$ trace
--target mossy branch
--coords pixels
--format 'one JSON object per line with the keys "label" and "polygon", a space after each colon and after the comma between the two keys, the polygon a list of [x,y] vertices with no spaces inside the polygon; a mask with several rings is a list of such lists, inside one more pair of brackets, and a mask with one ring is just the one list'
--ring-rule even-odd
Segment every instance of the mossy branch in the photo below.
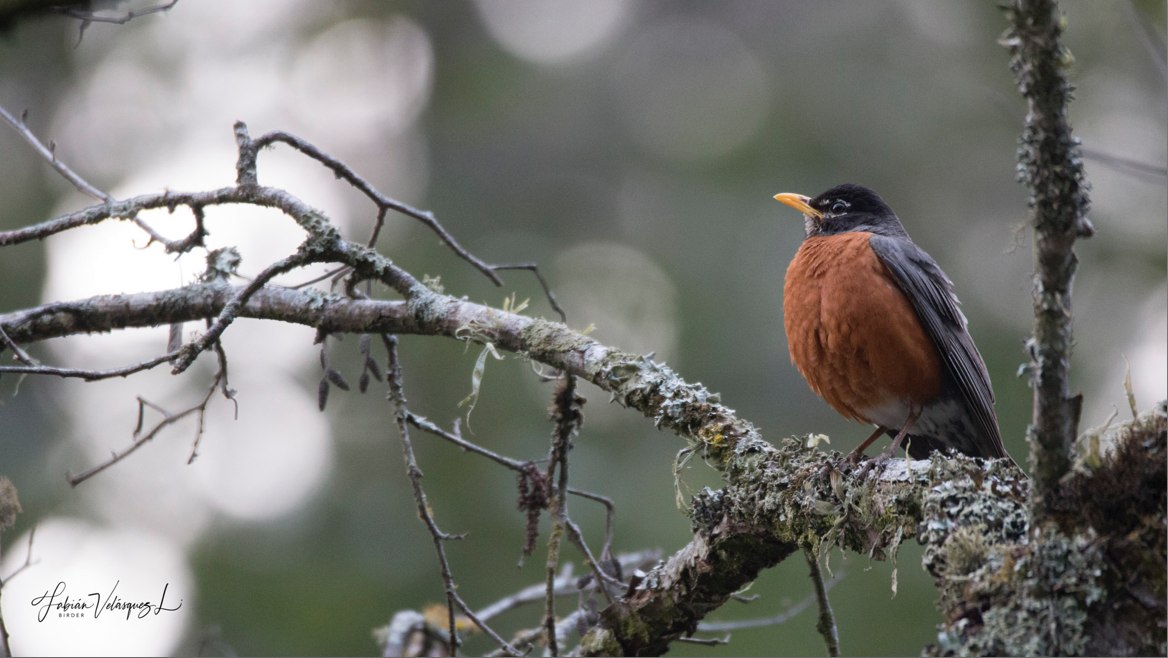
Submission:
{"label": "mossy branch", "polygon": [[[674,639],[695,630],[697,622],[766,569],[805,547],[823,555],[830,546],[882,558],[892,556],[903,539],[914,538],[926,544],[926,565],[938,579],[950,642],[968,642],[989,652],[1009,639],[986,640],[981,621],[1000,607],[1013,611],[1021,598],[1002,595],[1014,580],[984,565],[1005,566],[1005,560],[1027,559],[1025,536],[1029,528],[1028,481],[1008,462],[955,457],[909,462],[899,460],[863,479],[845,463],[791,438],[774,447],[701,385],[687,383],[665,365],[603,345],[560,324],[506,312],[428,291],[416,291],[410,302],[364,300],[267,286],[256,291],[239,310],[239,316],[299,323],[332,332],[417,334],[457,338],[471,326],[479,339],[587,379],[662,426],[673,429],[725,476],[725,489],[697,493],[689,509],[696,538],[691,543],[645,577],[602,613],[601,623],[585,638],[581,650],[596,655],[663,653]],[[241,289],[221,284],[201,284],[163,292],[107,296],[50,305],[0,316],[0,326],[18,343],[133,326],[156,326],[217,316]],[[1127,470],[1143,468],[1148,477],[1132,480],[1126,497],[1108,495],[1108,504],[1121,506],[1156,493],[1133,527],[1163,527],[1163,415],[1141,415],[1143,432],[1127,441]],[[1134,561],[1108,566],[1101,553],[1078,550],[1068,572],[1098,584],[1108,576],[1082,576],[1098,572],[1118,578]],[[973,571],[988,583],[1005,578],[969,601],[966,595]],[[1142,570],[1164,553],[1162,542],[1140,549]],[[1099,478],[1078,476],[1076,491],[1090,492]],[[1153,625],[1144,629],[1145,648],[1160,642]],[[1085,637],[1090,618],[1086,614],[1070,636]],[[1048,545],[1074,545],[1075,539],[1050,539]],[[1159,459],[1159,476],[1147,469]],[[1100,603],[1083,601],[1084,612]],[[1132,597],[1108,590],[1107,597]],[[1062,594],[1051,599],[1068,606]]]}
{"label": "mossy branch", "polygon": [[[255,184],[255,145],[241,124],[235,128],[240,147],[240,185],[210,192],[168,193],[106,203],[27,228],[0,233],[0,246],[39,239],[79,226],[115,219],[133,219],[141,209],[233,203],[278,207],[307,234],[292,264],[323,261],[346,267],[346,296],[266,285],[262,280],[243,287],[228,286],[216,252],[210,252],[207,282],[167,291],[94,297],[0,315],[5,347],[21,355],[18,345],[69,335],[212,319],[217,332],[149,364],[176,357],[185,365],[210,346],[235,318],[245,317],[299,323],[328,333],[411,334],[486,342],[588,381],[687,441],[684,451],[698,455],[724,475],[726,487],[695,494],[687,510],[695,533],[693,541],[663,564],[631,582],[623,596],[606,608],[577,651],[597,655],[660,654],[760,573],[799,550],[825,556],[834,548],[890,559],[907,537],[926,544],[925,566],[937,579],[945,621],[938,651],[964,653],[1148,653],[1164,649],[1165,414],[1163,407],[1130,423],[1113,456],[1042,485],[1050,495],[1044,513],[1060,522],[1042,528],[1030,524],[1030,484],[1011,462],[936,455],[930,462],[893,460],[866,471],[791,438],[774,447],[701,384],[689,384],[664,364],[601,344],[560,324],[480,305],[435,292],[368,246],[343,240],[326,216],[284,191]],[[399,292],[404,301],[375,301],[355,292],[356,284],[376,280]],[[32,372],[41,365],[0,366],[0,372]],[[1055,500],[1076,501],[1066,513],[1052,507]]]}
{"label": "mossy branch", "polygon": [[1072,88],[1063,71],[1072,59],[1060,40],[1064,22],[1056,0],[1013,0],[1006,11],[1012,25],[1001,41],[1011,52],[1010,64],[1020,91],[1027,101],[1028,110],[1018,152],[1019,178],[1029,188],[1034,236],[1035,271],[1033,292],[1034,336],[1028,343],[1031,357],[1029,368],[1034,391],[1033,418],[1028,434],[1037,515],[1042,518],[1045,498],[1071,467],[1071,446],[1076,437],[1082,403],[1081,395],[1071,396],[1069,381],[1070,354],[1073,343],[1071,298],[1077,258],[1073,250],[1075,239],[1090,237],[1094,230],[1086,217],[1089,203],[1079,142],[1072,134],[1067,114]]}

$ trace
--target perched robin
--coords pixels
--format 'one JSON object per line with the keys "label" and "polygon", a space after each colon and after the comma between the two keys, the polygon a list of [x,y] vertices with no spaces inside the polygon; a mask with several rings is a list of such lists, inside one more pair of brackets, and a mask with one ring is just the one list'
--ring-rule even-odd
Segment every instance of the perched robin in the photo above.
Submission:
{"label": "perched robin", "polygon": [[883,433],[895,438],[885,457],[892,456],[907,438],[906,450],[912,458],[926,458],[933,450],[953,448],[967,455],[990,458],[1006,457],[993,406],[994,397],[986,367],[969,333],[950,280],[931,257],[912,242],[895,213],[874,191],[849,183],[832,188],[814,199],[786,192],[774,198],[805,213],[805,239],[786,272],[784,291],[784,320],[791,360],[815,392],[845,417],[874,425],[879,428],[850,455],[856,458]]}

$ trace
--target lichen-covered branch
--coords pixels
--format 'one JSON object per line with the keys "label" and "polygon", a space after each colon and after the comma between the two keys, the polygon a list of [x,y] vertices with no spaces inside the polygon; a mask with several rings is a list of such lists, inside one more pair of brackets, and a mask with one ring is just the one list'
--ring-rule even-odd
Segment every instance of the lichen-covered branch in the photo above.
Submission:
{"label": "lichen-covered branch", "polygon": [[1070,56],[1060,42],[1063,22],[1056,0],[1014,0],[1006,9],[1012,26],[1001,41],[1011,52],[1011,66],[1019,88],[1029,107],[1018,153],[1019,177],[1029,188],[1034,232],[1035,275],[1033,293],[1034,337],[1028,344],[1031,353],[1030,374],[1034,390],[1033,420],[1029,433],[1031,471],[1035,479],[1034,490],[1038,516],[1042,516],[1042,502],[1071,465],[1070,448],[1076,438],[1082,398],[1070,394],[1069,369],[1073,342],[1071,296],[1077,259],[1072,247],[1077,238],[1090,237],[1094,231],[1086,217],[1089,203],[1078,140],[1072,136],[1067,110],[1072,88],[1063,72]]}
{"label": "lichen-covered branch", "polygon": [[[0,366],[0,374],[52,367],[35,364],[22,346],[51,338],[125,328],[173,325],[195,320],[211,322],[203,338],[159,358],[185,365],[211,346],[237,317],[276,320],[314,327],[318,333],[409,334],[479,341],[555,368],[563,380],[584,379],[686,440],[685,453],[697,455],[724,475],[725,488],[698,492],[687,507],[695,538],[663,564],[620,585],[624,593],[607,607],[573,653],[600,655],[658,655],[696,630],[700,621],[760,574],[798,550],[821,556],[835,548],[893,560],[901,543],[911,537],[926,545],[925,566],[937,579],[944,621],[937,653],[1149,653],[1164,650],[1165,413],[1162,407],[1129,423],[1115,453],[1040,484],[1045,506],[1038,511],[1056,524],[1032,524],[1031,484],[1009,460],[987,461],[952,455],[914,462],[893,460],[867,470],[790,438],[774,446],[700,384],[689,384],[664,364],[601,344],[558,323],[476,304],[431,290],[369,245],[345,241],[325,216],[287,192],[258,185],[254,170],[261,145],[238,123],[238,186],[207,192],[158,194],[108,202],[31,227],[0,233],[0,246],[44,238],[78,226],[114,219],[133,220],[143,209],[188,206],[198,214],[204,207],[232,203],[276,207],[307,234],[295,256],[271,265],[246,287],[228,285],[226,276],[206,276],[204,282],[171,290],[60,302],[0,315],[0,351],[13,351],[21,365]],[[270,277],[309,262],[334,263],[345,280],[344,296],[272,285]],[[391,397],[403,442],[408,447],[408,423],[433,431],[405,409],[399,380],[391,379]],[[565,514],[562,529],[587,557],[603,593],[607,575]],[[356,291],[358,282],[381,281],[401,295],[402,301],[375,301]],[[450,601],[472,620],[476,618],[443,575]],[[545,623],[546,637],[563,637],[564,619]],[[225,271],[214,262],[222,252],[209,252],[209,273]],[[428,521],[441,557],[442,534]],[[556,486],[559,503],[569,491],[563,479]],[[565,445],[573,423],[558,423]],[[421,476],[406,454],[410,476]],[[183,244],[200,242],[199,228]],[[419,495],[419,513],[426,520],[424,499]],[[508,653],[514,646],[493,635]]]}
{"label": "lichen-covered branch", "polygon": [[[239,310],[239,316],[299,323],[329,332],[418,334],[456,338],[470,335],[593,382],[621,403],[674,430],[726,476],[725,489],[698,493],[689,508],[696,536],[691,543],[649,574],[606,610],[580,649],[593,654],[648,654],[664,652],[673,640],[694,630],[698,621],[769,567],[802,548],[838,547],[879,558],[893,555],[902,540],[914,537],[928,545],[926,564],[938,579],[950,642],[969,642],[973,652],[991,652],[1015,642],[1007,637],[976,645],[983,630],[1002,618],[992,611],[1052,604],[1093,611],[1102,601],[1079,586],[1045,600],[1022,594],[1018,572],[1003,568],[1028,557],[1023,539],[1029,529],[1028,482],[1010,463],[957,457],[915,462],[895,461],[863,478],[847,464],[792,439],[774,447],[699,384],[688,384],[664,365],[602,345],[559,324],[507,312],[419,289],[409,301],[375,301],[269,286],[257,290]],[[241,288],[213,282],[163,292],[98,297],[0,315],[0,325],[14,342],[25,344],[54,337],[134,326],[155,326],[216,317]],[[1164,532],[1164,422],[1163,413],[1140,416],[1146,429],[1127,441],[1123,461],[1104,473],[1143,468],[1140,478],[1075,476],[1076,498],[1062,489],[1059,498],[1083,501],[1073,515],[1106,520],[1120,517],[1103,511],[1091,517],[1087,508],[1107,503],[1119,510],[1136,509],[1122,532]],[[1115,564],[1088,550],[1090,540],[1060,537],[1051,546],[1068,546],[1065,579],[1094,582],[1101,596],[1141,607],[1144,600],[1162,600],[1164,541],[1125,545],[1132,554]],[[1164,640],[1153,622],[1138,628],[1142,644],[1125,638],[1132,646],[1153,647]],[[1092,637],[1083,628],[1095,618],[1083,615],[1078,625],[1059,628],[1075,637]],[[1035,613],[1030,637],[1047,637],[1047,617]],[[968,588],[973,571],[986,581],[986,589]]]}

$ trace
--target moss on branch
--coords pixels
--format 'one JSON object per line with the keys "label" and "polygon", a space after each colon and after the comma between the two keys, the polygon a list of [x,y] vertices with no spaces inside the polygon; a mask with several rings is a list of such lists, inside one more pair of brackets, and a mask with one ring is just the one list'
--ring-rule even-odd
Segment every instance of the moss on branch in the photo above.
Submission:
{"label": "moss on branch", "polygon": [[[1028,482],[1012,463],[952,456],[923,461],[894,460],[868,473],[792,438],[773,446],[701,384],[690,384],[652,357],[621,352],[555,323],[501,311],[426,290],[407,302],[365,300],[265,286],[247,300],[238,316],[293,322],[340,332],[420,334],[458,338],[473,326],[473,337],[590,380],[620,401],[687,439],[689,449],[723,472],[726,484],[720,491],[704,490],[693,497],[688,511],[696,535],[691,543],[630,588],[586,637],[579,650],[596,655],[660,653],[764,570],[805,547],[823,554],[832,547],[891,560],[902,542],[912,538],[925,545],[925,566],[937,579],[944,624],[935,653],[983,654],[1033,651],[1071,653],[1157,652],[1164,648],[1164,409],[1122,427],[1117,450],[1092,471],[1075,471],[1059,483],[1065,531],[1046,530],[1035,539],[1029,538]],[[17,343],[132,326],[155,326],[216,316],[239,289],[219,283],[194,285],[171,291],[99,297],[0,315],[0,325]],[[1039,576],[1055,585],[1043,591],[1032,586]]]}

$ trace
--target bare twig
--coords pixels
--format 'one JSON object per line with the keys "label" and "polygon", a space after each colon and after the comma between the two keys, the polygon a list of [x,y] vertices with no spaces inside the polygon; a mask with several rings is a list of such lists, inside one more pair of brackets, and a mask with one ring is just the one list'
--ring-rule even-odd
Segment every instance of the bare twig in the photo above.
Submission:
{"label": "bare twig", "polygon": [[[510,610],[545,599],[546,591],[546,583],[539,583],[523,589],[479,610],[477,614],[484,621]],[[595,579],[591,579],[583,588],[579,587],[581,580],[575,575],[572,563],[565,563],[555,581],[555,594],[559,597],[578,594],[595,587]],[[651,566],[661,558],[661,552],[658,548],[635,553],[621,554],[615,557],[623,571],[630,572],[634,570]]]}
{"label": "bare twig", "polygon": [[202,408],[198,413],[196,435],[192,445],[192,450],[187,465],[192,464],[198,455],[198,449],[203,432],[206,408],[217,385],[224,397],[233,403],[235,420],[238,420],[239,404],[235,397],[235,391],[229,388],[228,377],[228,365],[226,353],[222,346],[221,342],[217,341],[213,346],[218,360],[218,370],[208,391],[202,402]]}
{"label": "bare twig", "polygon": [[[558,303],[552,290],[535,263],[524,263],[488,265],[462,247],[436,219],[431,211],[424,211],[384,195],[340,160],[325,153],[315,146],[298,137],[282,131],[273,131],[252,141],[257,150],[279,143],[284,143],[314,159],[333,171],[335,176],[348,182],[372,201],[378,207],[378,213],[372,234],[366,246],[374,247],[384,224],[387,210],[392,210],[418,220],[433,230],[445,244],[461,258],[483,273],[497,285],[502,286],[503,282],[496,272],[502,270],[529,270],[535,275],[544,290],[550,304],[565,323],[567,315]],[[327,279],[331,274],[297,285],[302,287]]]}
{"label": "bare twig", "polygon": [[156,13],[168,11],[176,5],[179,0],[172,0],[164,4],[157,5],[138,10],[134,10],[112,15],[105,15],[90,11],[82,10],[70,7],[56,7],[53,11],[89,23],[96,23],[125,24],[136,18]]}
{"label": "bare twig", "polygon": [[550,304],[560,317],[561,321],[566,324],[567,322],[565,311],[560,307],[552,290],[540,271],[536,263],[518,263],[514,264],[491,265],[492,270],[529,270],[535,275],[543,289]]}
{"label": "bare twig", "polygon": [[603,563],[611,559],[611,548],[614,532],[614,524],[615,506],[613,502],[610,498],[597,494],[568,487],[568,493],[574,495],[598,502],[605,506],[606,510],[606,525],[605,540],[601,552],[600,558]]}
{"label": "bare twig", "polygon": [[421,484],[422,473],[416,462],[408,434],[401,369],[397,354],[397,336],[383,336],[388,354],[387,380],[389,385],[389,399],[393,405],[408,476],[412,485],[419,518],[421,518],[432,536],[438,556],[447,598],[451,655],[457,655],[460,644],[456,625],[455,600],[457,596],[453,580],[445,554],[443,541],[455,538],[440,531],[430,513],[425,494]]}
{"label": "bare twig", "polygon": [[1137,8],[1131,0],[1126,0],[1121,3],[1127,16],[1136,26],[1149,57],[1153,62],[1161,76],[1168,82],[1168,54],[1165,49],[1165,43],[1144,15]]}
{"label": "bare twig", "polygon": [[24,123],[24,114],[19,121],[1,106],[0,115],[60,174],[80,191],[99,200],[106,202],[115,201],[112,197],[88,183],[61,161],[56,158],[55,151],[55,143],[51,142],[48,146],[43,144]]}
{"label": "bare twig", "polygon": [[12,349],[15,358],[24,365],[31,367],[36,367],[39,365],[17,344],[11,339],[3,329],[3,325],[0,325],[0,341],[4,342],[0,346],[0,352],[2,352],[5,346]]}
{"label": "bare twig", "polygon": [[814,584],[816,598],[818,602],[819,612],[816,628],[824,638],[829,656],[835,657],[840,655],[839,643],[837,627],[820,568],[817,553],[811,550],[804,550],[809,567],[810,576]]}
{"label": "bare twig", "polygon": [[[226,386],[226,374],[225,365],[221,362],[221,370],[217,372],[202,399],[196,404],[182,411],[172,414],[161,407],[139,396],[139,423],[135,433],[136,437],[130,446],[120,453],[115,452],[104,462],[76,476],[66,475],[70,485],[75,487],[124,459],[155,438],[162,429],[194,414],[197,419],[197,427],[191,455],[187,463],[191,464],[197,455],[197,450],[203,431],[205,413],[211,398],[220,386]],[[164,417],[146,434],[137,437],[142,425],[142,410],[146,405],[162,413]]]}
{"label": "bare twig", "polygon": [[343,266],[328,271],[321,275],[307,281],[287,287],[293,289],[301,289],[320,282],[351,271],[351,268],[347,266]]}
{"label": "bare twig", "polygon": [[676,639],[679,642],[705,646],[717,646],[729,644],[731,637],[728,633],[724,638],[699,638],[687,637],[683,636]]}
{"label": "bare twig", "polygon": [[[818,601],[818,591],[815,591],[780,614],[769,617],[720,622],[701,622],[696,629],[700,632],[722,632],[779,625],[796,616]],[[844,572],[840,571],[824,584],[824,592],[828,592],[845,576]]]}
{"label": "bare twig", "polygon": [[[488,458],[516,472],[522,471],[525,463],[498,454],[462,438],[460,434],[447,432],[425,418],[407,412],[408,423],[457,445],[465,451],[472,452]],[[590,492],[568,487],[567,493],[601,503],[606,507],[606,527],[605,540],[600,557],[601,564],[611,558],[611,547],[613,539],[615,506],[610,498]],[[578,545],[590,561],[594,559],[584,543],[578,529],[573,523],[570,535],[574,543],[579,539]],[[615,581],[608,579],[610,584]]]}
{"label": "bare twig", "polygon": [[148,247],[151,243],[156,242],[163,243],[166,253],[186,253],[197,247],[205,247],[205,238],[208,234],[205,225],[205,216],[202,206],[192,205],[190,207],[195,219],[195,229],[182,240],[170,240],[160,234],[138,217],[133,218],[134,223],[144,230],[151,238],[143,248]]}
{"label": "bare twig", "polygon": [[[0,478],[0,532],[4,531],[15,524],[17,515],[21,512],[20,500],[16,495],[16,488],[8,478]],[[33,537],[36,533],[36,526],[33,526],[33,531],[28,534],[28,553],[25,557],[25,565],[17,569],[5,579],[0,578],[0,594],[4,593],[5,584],[28,567],[33,558]],[[0,656],[12,656],[12,648],[8,643],[8,628],[4,620],[4,614],[0,614]]]}
{"label": "bare twig", "polygon": [[600,582],[600,590],[610,605],[613,601],[613,597],[607,586],[621,587],[622,583],[605,570],[605,564],[596,558],[587,545],[580,529],[565,513],[564,518],[564,525],[568,532],[568,538],[585,556],[595,578]]}
{"label": "bare twig", "polygon": [[435,218],[432,212],[420,210],[382,194],[345,164],[298,137],[282,131],[273,131],[258,138],[253,142],[258,150],[276,143],[284,143],[318,161],[333,171],[336,177],[344,180],[363,193],[376,204],[379,209],[378,221],[368,247],[374,246],[384,220],[384,209],[390,209],[420,221],[434,231],[445,244],[461,258],[472,265],[499,286],[504,284],[492,267],[488,265],[463,248]]}
{"label": "bare twig", "polygon": [[421,483],[423,475],[417,464],[409,437],[406,404],[402,384],[402,374],[397,352],[397,336],[382,335],[388,354],[386,379],[389,385],[388,399],[393,406],[407,471],[414,493],[418,514],[430,532],[438,556],[447,598],[451,655],[457,655],[460,642],[457,633],[455,608],[459,609],[511,656],[523,655],[501,637],[473,612],[457,594],[446,556],[443,542],[461,537],[443,533],[438,527],[430,512]]}
{"label": "bare twig", "polygon": [[1147,163],[1129,158],[1109,154],[1093,149],[1082,147],[1082,153],[1083,157],[1097,162],[1122,173],[1134,174],[1149,179],[1160,180],[1168,177],[1168,167]]}
{"label": "bare twig", "polygon": [[[16,488],[8,478],[0,478],[0,489],[4,489],[4,500],[1,505],[5,507],[0,514],[0,532],[15,523],[17,513],[21,512],[20,501],[16,496]],[[25,562],[7,577],[0,577],[0,595],[5,586],[33,563],[33,539],[36,534],[36,526],[28,534],[28,553],[25,557]],[[8,627],[4,620],[4,615],[0,614],[0,656],[12,656],[12,647],[9,643]]]}
{"label": "bare twig", "polygon": [[36,563],[32,559],[32,552],[36,531],[38,526],[34,525],[31,529],[29,535],[26,558],[23,564],[6,577],[0,579],[0,589],[18,575]]}
{"label": "bare twig", "polygon": [[[580,608],[566,615],[555,624],[557,637],[566,638],[588,615],[590,611],[586,609]],[[525,630],[516,634],[512,644],[519,646],[529,646],[527,650],[530,655],[530,644],[542,639],[546,639],[546,629],[541,626],[536,628]],[[506,655],[501,650],[497,650],[485,655],[489,657]],[[577,655],[574,651],[573,655]]]}
{"label": "bare twig", "polygon": [[406,418],[409,423],[425,431],[440,437],[460,447],[464,451],[472,452],[488,458],[514,471],[520,471],[523,467],[523,462],[497,454],[483,447],[463,439],[458,431],[457,422],[455,426],[455,432],[451,433],[444,430],[424,417],[408,412]]}
{"label": "bare twig", "polygon": [[141,362],[120,368],[108,370],[88,370],[36,365],[28,366],[0,366],[0,373],[8,372],[12,373],[39,374],[51,375],[68,378],[79,378],[89,381],[93,381],[116,377],[125,377],[146,370],[151,369],[176,357],[179,352],[175,351]]}
{"label": "bare twig", "polygon": [[322,256],[303,244],[298,252],[267,267],[225,305],[219,315],[199,340],[187,345],[181,349],[173,364],[172,373],[178,374],[186,370],[202,352],[210,348],[218,342],[223,332],[232,323],[247,300],[273,278],[279,275],[318,260]]}

